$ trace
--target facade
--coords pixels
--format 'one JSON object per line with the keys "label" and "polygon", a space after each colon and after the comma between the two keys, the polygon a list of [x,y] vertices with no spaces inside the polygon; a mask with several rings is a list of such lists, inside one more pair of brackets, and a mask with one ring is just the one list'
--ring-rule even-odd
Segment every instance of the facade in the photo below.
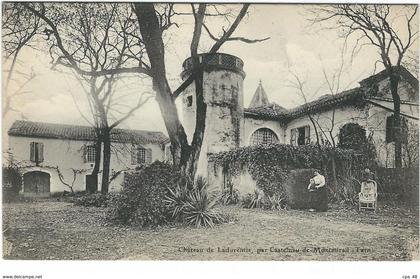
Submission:
{"label": "facade", "polygon": [[[37,196],[48,195],[54,192],[71,191],[68,185],[73,186],[74,191],[86,191],[87,180],[92,172],[96,155],[94,146],[95,132],[92,127],[56,124],[25,121],[16,121],[9,130],[9,152],[10,160],[17,164],[21,168],[23,176],[22,193],[27,196],[33,195]],[[159,132],[118,129],[113,129],[111,136],[112,144],[112,152],[110,168],[110,177],[113,178],[109,186],[109,191],[116,191],[120,189],[124,171],[135,169],[138,165],[145,164],[158,160],[164,160],[164,147],[168,140],[166,136]],[[101,186],[101,171],[97,180],[97,191]]]}
{"label": "facade", "polygon": [[[313,144],[318,141],[322,144],[337,144],[339,131],[348,123],[357,124],[366,131],[366,136],[375,144],[379,166],[394,168],[393,102],[385,72],[381,72],[359,82],[360,86],[334,95],[324,95],[315,100],[291,109],[286,109],[276,103],[270,103],[261,81],[248,108],[244,108],[243,93],[243,81],[245,77],[242,60],[236,56],[220,53],[202,54],[198,57],[204,68],[203,91],[207,110],[204,139],[198,164],[197,175],[208,176],[208,155],[243,146],[274,143],[298,145]],[[89,127],[53,124],[24,121],[16,121],[8,131],[11,160],[18,163],[23,169],[24,183],[23,194],[31,194],[35,191],[46,193],[69,190],[68,185],[74,185],[74,190],[84,190],[94,165],[95,151],[93,147],[95,136],[94,129]],[[160,132],[114,129],[112,133],[112,151],[110,191],[115,191],[121,188],[124,171],[134,169],[138,165],[171,158],[168,138]],[[399,88],[401,100],[401,115],[408,134],[418,132],[418,115],[419,111],[418,80],[403,68]],[[190,84],[182,94],[183,124],[189,140],[192,141],[196,119],[196,105],[194,84]],[[183,62],[183,70],[181,77],[185,80],[191,74],[192,66],[191,58]],[[405,147],[411,143],[405,139]],[[101,183],[96,183],[98,191]],[[408,148],[404,148],[406,156]]]}
{"label": "facade", "polygon": [[[337,144],[339,131],[347,124],[352,123],[357,124],[366,131],[366,135],[374,144],[376,148],[378,164],[384,167],[394,168],[394,147],[392,118],[393,112],[393,102],[389,87],[389,82],[384,71],[360,81],[360,86],[334,95],[324,95],[315,100],[291,109],[286,109],[276,103],[271,103],[260,81],[256,91],[248,108],[244,108],[243,99],[243,80],[245,76],[243,69],[243,62],[239,58],[225,54],[200,54],[201,63],[204,63],[204,90],[205,100],[208,107],[206,122],[205,138],[197,174],[207,175],[207,154],[225,151],[235,147],[259,144],[279,143],[296,145],[313,144],[317,142],[317,135],[321,144]],[[419,100],[418,95],[418,80],[403,68],[399,88],[399,94],[401,98],[401,111],[402,121],[410,132],[418,131]],[[183,101],[184,125],[191,141],[195,125],[195,109],[194,86],[192,83],[183,94]],[[183,65],[184,70],[181,76],[184,80],[190,72],[191,63],[188,58]],[[312,117],[312,122],[308,115]]]}

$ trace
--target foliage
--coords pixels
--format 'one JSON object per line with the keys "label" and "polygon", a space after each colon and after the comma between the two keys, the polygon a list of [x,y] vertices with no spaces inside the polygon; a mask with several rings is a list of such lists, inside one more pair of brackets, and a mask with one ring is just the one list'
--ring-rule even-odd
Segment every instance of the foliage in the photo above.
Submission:
{"label": "foliage", "polygon": [[72,199],[74,204],[75,205],[89,207],[106,207],[108,206],[108,202],[112,194],[92,193],[94,194],[87,194],[79,196],[76,197]]}
{"label": "foliage", "polygon": [[[262,190],[266,195],[271,197],[275,195],[281,197],[285,197],[287,193],[287,188],[290,188],[292,184],[296,185],[303,194],[302,198],[299,202],[299,207],[306,203],[306,187],[314,169],[320,169],[330,182],[332,175],[331,170],[332,156],[335,158],[337,176],[345,179],[349,179],[359,173],[365,167],[367,154],[360,153],[356,150],[313,145],[296,146],[281,144],[274,144],[270,145],[257,145],[238,148],[230,151],[213,154],[210,157],[215,167],[220,167],[232,176],[236,176],[247,170],[255,182],[256,180],[257,188]],[[303,180],[295,183],[290,176],[292,170],[308,169],[308,173]],[[248,207],[251,206],[252,200],[255,200],[255,195],[249,195],[243,199],[243,204]],[[339,189],[343,185],[338,185]]]}
{"label": "foliage", "polygon": [[231,183],[229,183],[227,187],[222,191],[220,199],[221,204],[226,205],[233,205],[238,203],[239,201],[239,192],[237,189],[233,188],[233,184]]}
{"label": "foliage", "polygon": [[404,166],[407,168],[418,167],[419,165],[419,128],[417,124],[411,123],[408,127],[407,139],[408,140],[403,143],[403,158]]}
{"label": "foliage", "polygon": [[260,190],[256,189],[254,193],[252,194],[248,194],[243,197],[241,201],[242,206],[246,208],[261,208],[263,207],[264,197],[264,193]]}
{"label": "foliage", "polygon": [[109,204],[110,209],[108,215],[109,219],[117,223],[124,224],[130,224],[142,227],[158,226],[167,223],[170,219],[170,213],[164,201],[169,189],[174,190],[181,179],[179,172],[171,165],[157,161],[137,172],[129,174],[126,174],[122,192],[110,199]]}
{"label": "foliage", "polygon": [[284,195],[280,196],[276,194],[275,194],[271,196],[267,196],[264,200],[264,208],[272,210],[276,210],[285,209],[286,207],[286,196]]}
{"label": "foliage", "polygon": [[374,144],[366,137],[366,131],[363,127],[356,123],[347,123],[340,129],[338,137],[339,141],[337,147],[344,149],[352,149],[359,152],[359,153],[364,154],[366,158],[370,159],[371,162],[367,162],[366,165],[372,165],[372,161],[376,156],[376,152]]}
{"label": "foliage", "polygon": [[10,202],[17,201],[19,197],[19,192],[21,191],[22,187],[22,176],[19,169],[16,165],[11,164],[7,166],[3,166],[2,171],[2,179],[3,198],[3,202]]}
{"label": "foliage", "polygon": [[188,182],[179,183],[174,189],[168,189],[168,193],[165,197],[165,203],[174,220],[183,221],[191,225],[209,227],[213,227],[215,224],[225,222],[224,218],[218,213],[213,210],[218,200],[216,196],[209,193],[207,187],[207,182],[202,177],[198,177],[194,185]]}
{"label": "foliage", "polygon": [[188,181],[180,181],[174,189],[168,188],[168,193],[165,197],[165,198],[164,202],[168,209],[171,213],[171,217],[176,221],[181,221],[183,217],[184,207],[185,209],[185,203],[187,200],[190,187]]}
{"label": "foliage", "polygon": [[358,200],[358,194],[360,191],[360,182],[354,178],[345,177],[343,178],[339,177],[338,180],[338,186],[335,195],[329,195],[331,203],[332,202],[340,202],[353,205],[357,204]]}

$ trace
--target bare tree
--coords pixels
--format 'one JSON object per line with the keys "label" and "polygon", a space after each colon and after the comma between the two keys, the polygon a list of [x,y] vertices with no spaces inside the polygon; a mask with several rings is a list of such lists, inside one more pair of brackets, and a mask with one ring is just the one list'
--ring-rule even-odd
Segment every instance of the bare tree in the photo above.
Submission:
{"label": "bare tree", "polygon": [[318,8],[314,8],[312,21],[316,23],[321,23],[329,21],[333,21],[334,26],[339,29],[343,37],[357,36],[356,45],[370,45],[376,48],[379,54],[379,61],[385,69],[390,83],[390,89],[393,101],[395,133],[395,168],[402,168],[402,153],[400,107],[400,96],[398,92],[398,87],[401,76],[401,67],[408,51],[416,41],[418,37],[418,21],[416,17],[418,5],[380,5],[350,4],[341,4],[339,5],[324,5]]}
{"label": "bare tree", "polygon": [[[236,16],[232,16],[231,12],[220,12],[216,5],[201,4],[197,5],[191,5],[191,12],[181,13],[175,11],[175,4],[162,4],[144,3],[124,4],[103,4],[102,10],[115,9],[121,15],[115,23],[119,26],[114,36],[106,36],[98,42],[101,47],[101,51],[97,56],[102,57],[105,51],[103,45],[107,45],[110,38],[119,38],[118,44],[114,43],[111,47],[114,52],[118,52],[120,58],[105,67],[100,64],[98,68],[87,67],[81,60],[86,55],[85,51],[80,51],[80,41],[85,41],[84,35],[80,34],[70,37],[65,36],[68,25],[67,21],[71,21],[83,6],[88,6],[93,4],[52,4],[33,4],[23,3],[25,7],[34,14],[42,19],[48,27],[48,34],[55,38],[54,43],[50,48],[59,51],[55,53],[51,52],[55,65],[62,65],[72,68],[79,74],[86,76],[100,77],[124,73],[135,73],[148,76],[152,79],[153,88],[156,93],[156,97],[171,143],[171,148],[174,164],[191,177],[195,175],[197,163],[201,148],[205,127],[206,107],[203,99],[202,84],[203,65],[198,62],[198,51],[203,27],[205,28],[209,37],[215,41],[208,53],[216,53],[224,43],[235,40],[250,43],[257,42],[268,39],[254,40],[231,36],[247,13],[249,4],[244,4]],[[177,89],[172,90],[168,81],[165,57],[164,33],[173,26],[178,26],[175,19],[181,16],[194,16],[194,33],[190,49],[194,64],[192,73]],[[196,85],[197,103],[196,128],[191,145],[189,144],[184,128],[180,121],[176,106],[175,100],[193,81]],[[229,23],[228,27],[223,27],[223,33],[220,38],[212,34],[205,24],[206,17],[222,17]],[[66,40],[73,40],[79,44],[73,44],[73,48],[69,48],[65,43]],[[99,11],[89,17],[104,19]],[[84,26],[75,21],[73,25],[83,31]],[[62,9],[66,9],[65,14],[57,15],[57,9]],[[114,28],[113,21],[108,21]],[[85,32],[90,39],[90,32]],[[88,55],[89,60],[93,57]],[[75,53],[81,54],[77,57]],[[66,22],[64,27],[62,22]]]}
{"label": "bare tree", "polygon": [[[46,4],[42,3],[34,5],[24,3],[24,6],[47,24],[46,32],[50,55],[52,60],[53,68],[60,67],[70,68],[77,74],[78,79],[85,88],[85,92],[90,106],[91,118],[84,117],[95,129],[97,138],[95,144],[95,148],[97,156],[92,174],[97,175],[99,171],[101,145],[103,145],[103,159],[101,192],[108,193],[111,152],[111,138],[112,130],[131,116],[151,97],[144,94],[138,94],[138,101],[133,105],[119,103],[114,88],[117,81],[123,75],[146,71],[143,61],[144,51],[141,44],[134,34],[131,9],[123,9],[128,7],[116,3],[106,4],[95,3],[89,4],[82,3],[62,4]],[[121,108],[123,104],[125,109]]]}
{"label": "bare tree", "polygon": [[312,92],[308,92],[306,85],[306,80],[290,69],[291,65],[289,65],[289,72],[292,77],[287,86],[294,88],[303,101],[304,102],[303,107],[305,109],[305,113],[309,119],[315,132],[316,139],[316,143],[319,147],[322,145],[327,145],[332,147],[332,152],[330,157],[331,161],[332,180],[332,189],[333,193],[336,193],[337,184],[335,152],[335,148],[337,147],[337,138],[338,136],[335,131],[337,127],[336,112],[336,108],[334,105],[329,111],[322,113],[313,112],[308,108],[309,100],[318,95],[319,91],[325,88],[327,89],[328,94],[325,98],[333,97],[348,88],[351,82],[343,86],[343,75],[352,64],[353,52],[347,62],[346,60],[347,40],[344,40],[343,44],[340,50],[340,59],[336,69],[332,70],[331,72],[327,72],[326,68],[322,66],[323,83],[318,88]]}
{"label": "bare tree", "polygon": [[65,179],[63,174],[60,170],[58,166],[56,167],[51,167],[56,170],[57,174],[59,179],[62,184],[68,187],[72,194],[73,192],[74,194],[74,184],[76,181],[78,173],[79,174],[85,173],[88,170],[84,169],[77,169],[71,168],[72,174],[72,179],[68,181]]}
{"label": "bare tree", "polygon": [[[17,62],[23,48],[28,46],[31,47],[31,43],[36,35],[38,34],[41,27],[40,19],[25,9],[19,3],[2,3],[2,36],[3,58],[3,66],[7,66],[5,71],[7,74],[4,83],[3,92],[3,108],[2,112],[3,118],[10,111],[18,111],[12,104],[13,99],[19,96],[29,93],[30,91],[26,90],[26,86],[35,78],[35,74],[32,70],[30,73],[26,73],[16,70]],[[16,87],[12,91],[10,88],[10,84],[13,80],[17,83]],[[16,73],[20,78],[15,78]]]}
{"label": "bare tree", "polygon": [[[249,40],[239,37],[233,37],[232,35],[246,14],[250,4],[243,5],[241,9],[228,28],[223,28],[224,32],[220,38],[213,35],[205,24],[205,18],[214,14],[208,12],[208,4],[191,5],[192,13],[194,17],[194,26],[193,37],[190,46],[190,51],[193,63],[192,73],[176,90],[172,91],[169,85],[166,73],[165,56],[165,48],[162,33],[167,26],[160,23],[174,22],[170,20],[161,20],[161,15],[152,3],[134,3],[133,8],[137,16],[140,30],[147,52],[151,65],[150,70],[154,88],[157,94],[156,98],[161,110],[162,114],[171,142],[171,148],[174,164],[180,167],[183,172],[188,176],[193,178],[197,168],[197,164],[201,149],[205,129],[206,107],[203,96],[203,64],[199,63],[198,54],[198,48],[202,34],[203,26],[209,35],[215,42],[207,53],[216,53],[224,43],[235,40],[239,41],[256,42],[268,39],[256,40]],[[191,144],[189,144],[187,138],[184,128],[181,124],[175,104],[175,100],[193,81],[195,85],[196,101],[197,105],[196,112],[196,124]],[[221,13],[216,10],[216,16],[227,16]],[[165,18],[172,17],[169,13]]]}

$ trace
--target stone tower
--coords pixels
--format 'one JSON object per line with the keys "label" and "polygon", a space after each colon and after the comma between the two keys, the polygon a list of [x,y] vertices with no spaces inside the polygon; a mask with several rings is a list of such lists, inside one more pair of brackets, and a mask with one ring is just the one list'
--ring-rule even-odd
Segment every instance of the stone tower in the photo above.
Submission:
{"label": "stone tower", "polygon": [[[243,113],[243,82],[245,75],[243,68],[243,61],[239,58],[231,55],[220,53],[213,54],[200,54],[199,58],[200,62],[204,64],[203,85],[204,100],[207,105],[206,122],[205,133],[198,166],[197,174],[207,176],[207,154],[230,150],[231,149],[242,145],[244,124]],[[190,142],[191,142],[195,128],[196,115],[195,86],[193,82],[184,92],[182,96],[183,124]],[[192,67],[192,60],[189,58],[183,62],[183,71],[181,75],[183,81],[190,76]]]}

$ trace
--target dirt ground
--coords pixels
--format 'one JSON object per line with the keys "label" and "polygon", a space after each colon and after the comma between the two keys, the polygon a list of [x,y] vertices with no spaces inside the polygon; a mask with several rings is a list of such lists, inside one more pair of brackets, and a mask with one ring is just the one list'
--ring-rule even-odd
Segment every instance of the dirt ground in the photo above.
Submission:
{"label": "dirt ground", "polygon": [[86,208],[63,202],[50,201],[34,202],[3,205],[4,259],[71,260],[115,260],[119,259],[132,260],[382,260],[418,260],[419,242],[418,219],[418,207],[390,206],[382,206],[376,214],[369,212],[358,212],[353,209],[331,208],[326,213],[314,213],[296,210],[280,211],[266,211],[258,209],[245,209],[233,206],[221,207],[221,211],[234,217],[230,223],[219,225],[211,229],[178,226],[172,227],[168,226],[152,230],[141,230],[130,227],[118,227],[107,223],[105,218],[106,208]]}

